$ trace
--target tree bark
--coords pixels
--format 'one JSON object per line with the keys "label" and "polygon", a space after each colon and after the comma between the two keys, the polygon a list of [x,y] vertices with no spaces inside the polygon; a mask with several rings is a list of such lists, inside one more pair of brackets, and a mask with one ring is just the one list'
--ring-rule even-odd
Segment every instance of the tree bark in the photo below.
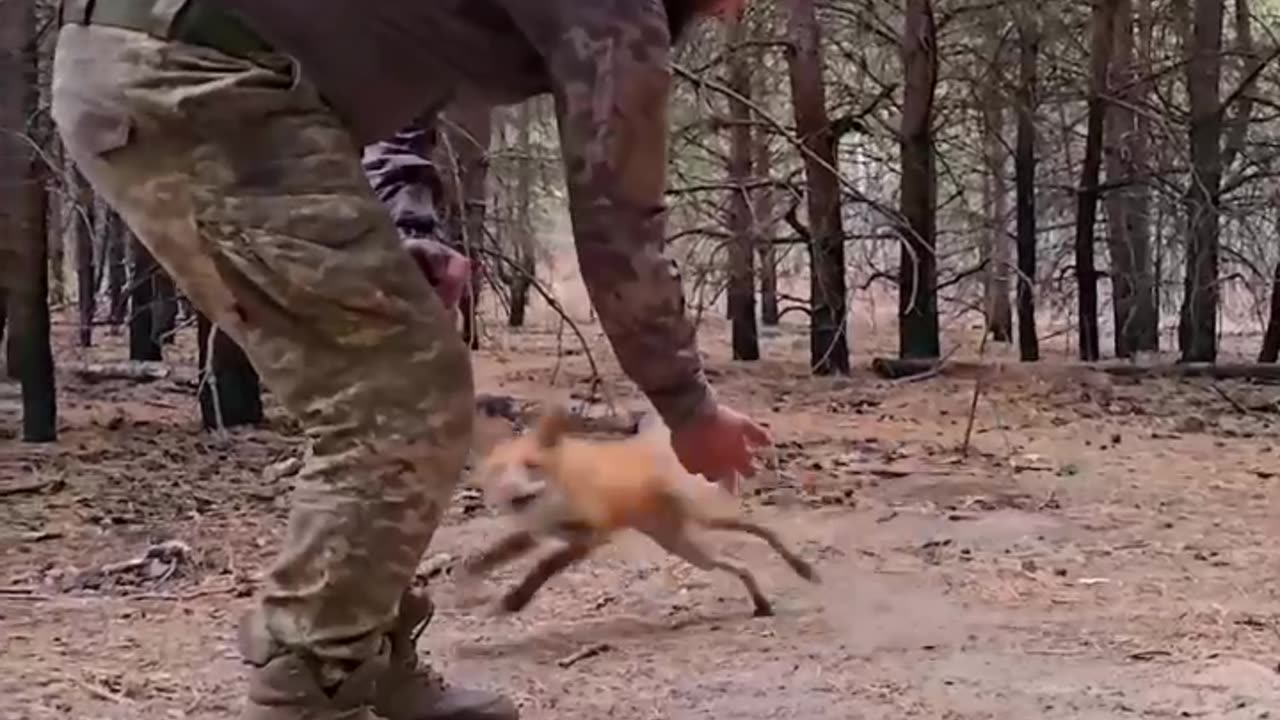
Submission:
{"label": "tree bark", "polygon": [[1025,362],[1039,361],[1039,349],[1035,315],[1036,307],[1034,290],[1036,281],[1037,249],[1035,180],[1036,174],[1036,147],[1035,116],[1037,104],[1037,89],[1039,33],[1035,17],[1020,10],[1018,31],[1019,41],[1019,78],[1016,95],[1017,119],[1015,157],[1016,226],[1018,265],[1017,300],[1020,359]]}
{"label": "tree bark", "polygon": [[1117,0],[1094,0],[1092,12],[1092,35],[1085,151],[1077,200],[1075,255],[1078,303],[1079,358],[1085,361],[1094,361],[1100,357],[1095,239],[1104,125],[1107,105],[1106,100],[1108,75],[1114,43]]}
{"label": "tree bark", "polygon": [[132,265],[130,298],[129,331],[129,356],[132,361],[158,361],[163,359],[162,347],[156,334],[155,281],[158,266],[148,249],[129,232],[132,243]]}
{"label": "tree bark", "polygon": [[[219,331],[203,314],[197,314],[197,329],[199,376],[199,403],[203,428],[209,430],[261,424],[264,417],[259,376],[240,347],[229,336]],[[211,345],[210,334],[214,335]]]}
{"label": "tree bark", "polygon": [[816,375],[849,374],[850,366],[847,327],[846,285],[840,187],[836,173],[836,141],[827,112],[820,30],[817,20],[814,0],[790,0],[788,18],[788,65],[796,127],[805,151],[804,162],[807,184],[808,244],[810,256],[810,363]]}
{"label": "tree bark", "polygon": [[940,356],[940,344],[937,299],[936,227],[936,162],[932,133],[932,113],[938,66],[935,24],[931,0],[907,0],[901,52],[905,80],[901,135],[902,180],[901,185],[901,210],[906,222],[900,247],[899,288],[899,356],[906,358],[930,358]]}
{"label": "tree bark", "polygon": [[1180,314],[1179,333],[1181,357],[1184,362],[1215,362],[1217,354],[1217,334],[1219,243],[1219,205],[1222,168],[1220,96],[1221,56],[1224,4],[1223,0],[1195,0],[1192,41],[1187,53],[1186,78],[1190,110],[1190,142],[1192,175],[1185,197],[1187,224],[1187,245],[1183,303]]}
{"label": "tree bark", "polygon": [[[730,189],[728,225],[730,233],[729,252],[728,310],[732,327],[731,340],[733,360],[756,361],[760,356],[755,300],[755,256],[756,234],[752,217],[749,186],[752,169],[752,140],[750,107],[744,102],[730,97],[729,152],[727,171]],[[752,92],[747,50],[741,46],[746,37],[744,19],[740,11],[730,22],[727,35],[728,73],[727,84],[737,94],[749,99]]]}
{"label": "tree bark", "polygon": [[8,345],[9,371],[16,374],[21,383],[22,437],[26,442],[51,442],[57,439],[56,387],[50,334],[49,299],[48,195],[45,186],[46,172],[33,146],[42,140],[29,124],[29,120],[38,116],[39,78],[36,1],[32,0],[8,0],[0,3],[0,243],[0,267],[13,268],[6,278],[9,333]]}

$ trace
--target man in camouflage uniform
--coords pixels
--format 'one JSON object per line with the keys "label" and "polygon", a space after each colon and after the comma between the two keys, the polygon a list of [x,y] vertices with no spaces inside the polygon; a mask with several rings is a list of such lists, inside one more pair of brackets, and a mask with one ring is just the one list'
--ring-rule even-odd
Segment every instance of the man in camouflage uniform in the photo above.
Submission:
{"label": "man in camouflage uniform", "polygon": [[407,589],[465,463],[473,417],[470,355],[362,171],[360,149],[459,97],[497,104],[551,91],[556,97],[575,239],[585,284],[621,364],[672,429],[672,446],[688,469],[717,479],[751,473],[751,444],[768,440],[759,426],[717,402],[705,378],[675,265],[662,256],[670,50],[678,30],[726,0],[64,0],[53,79],[53,113],[65,146],[85,176],[139,236],[195,305],[241,346],[277,399],[304,423],[311,445],[296,485],[283,551],[267,574],[260,600],[241,625],[240,646],[250,673],[245,719],[258,720],[415,720],[516,717],[515,705],[498,695],[446,686],[415,659],[414,638],[430,607]]}

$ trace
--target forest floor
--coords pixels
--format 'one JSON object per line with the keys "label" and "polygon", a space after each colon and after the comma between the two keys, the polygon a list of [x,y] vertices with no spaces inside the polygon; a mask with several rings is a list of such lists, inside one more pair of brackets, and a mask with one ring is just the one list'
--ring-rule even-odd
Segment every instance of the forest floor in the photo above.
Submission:
{"label": "forest floor", "polygon": [[[756,541],[716,537],[717,546],[755,566],[779,613],[755,620],[737,582],[691,569],[640,538],[628,537],[549,584],[524,614],[501,619],[462,602],[447,576],[432,583],[439,613],[421,643],[455,680],[504,689],[518,700],[527,719],[675,718],[848,720],[852,718],[1280,718],[1280,387],[1233,382],[1152,380],[1139,383],[1047,367],[1031,372],[1012,364],[984,383],[967,455],[961,453],[975,382],[943,376],[889,383],[860,370],[852,379],[807,378],[803,334],[794,328],[767,332],[762,363],[730,363],[721,328],[704,332],[714,381],[723,398],[767,422],[777,441],[767,473],[743,486],[749,512],[773,524],[818,566],[824,584],[806,585]],[[296,427],[273,409],[268,427],[219,435],[198,430],[190,330],[173,347],[175,374],[156,382],[88,381],[60,371],[61,439],[51,446],[18,443],[18,388],[0,384],[0,720],[234,718],[240,708],[243,676],[233,643],[234,625],[281,540],[289,482],[263,469],[300,451]],[[539,400],[589,395],[591,377],[581,351],[556,360],[557,334],[551,330],[505,332],[475,356],[480,390]],[[500,518],[455,506],[428,554],[464,555],[500,529]],[[58,324],[58,359],[120,359],[123,343],[104,331],[87,357]],[[603,363],[609,387],[622,407],[640,407],[611,361]],[[184,544],[141,563],[118,565],[170,540]],[[512,581],[522,564],[487,581],[491,592]],[[572,664],[564,659],[602,643],[603,651]]]}

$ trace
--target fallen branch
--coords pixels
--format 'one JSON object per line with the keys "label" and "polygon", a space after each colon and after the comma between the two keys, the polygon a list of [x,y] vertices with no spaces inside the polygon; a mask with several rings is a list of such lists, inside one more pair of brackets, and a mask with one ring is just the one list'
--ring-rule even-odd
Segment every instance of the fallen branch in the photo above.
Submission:
{"label": "fallen branch", "polygon": [[78,378],[87,382],[99,382],[113,380],[126,380],[145,383],[166,379],[171,375],[173,369],[162,363],[143,361],[132,361],[116,363],[68,363],[63,366]]}
{"label": "fallen branch", "polygon": [[4,485],[0,485],[0,497],[5,497],[23,494],[34,494],[42,492],[46,489],[54,485],[56,481],[48,480],[39,480],[37,481],[27,481]]}
{"label": "fallen branch", "polygon": [[1176,363],[1153,365],[1139,365],[1123,362],[1042,364],[1024,363],[989,363],[932,359],[875,358],[871,364],[871,371],[884,378],[894,380],[924,374],[964,377],[982,376],[1006,367],[1015,366],[1025,372],[1075,370],[1098,372],[1115,377],[1136,378],[1186,378],[1241,379],[1280,383],[1280,365],[1245,363],[1232,364]]}
{"label": "fallen branch", "polygon": [[612,646],[607,643],[596,643],[596,644],[585,647],[573,653],[558,660],[557,665],[565,670],[582,661],[612,650]]}

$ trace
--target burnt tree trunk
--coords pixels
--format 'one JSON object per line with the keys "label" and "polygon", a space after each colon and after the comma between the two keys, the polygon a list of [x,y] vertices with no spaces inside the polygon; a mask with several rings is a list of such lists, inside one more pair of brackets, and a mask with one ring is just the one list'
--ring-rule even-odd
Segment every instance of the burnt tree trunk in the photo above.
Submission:
{"label": "burnt tree trunk", "polygon": [[203,314],[197,314],[197,330],[199,377],[199,403],[203,428],[209,430],[261,424],[264,414],[259,376],[240,347],[227,335],[218,330]]}
{"label": "burnt tree trunk", "polygon": [[9,371],[16,374],[21,383],[22,437],[26,442],[51,442],[57,439],[56,386],[50,336],[48,224],[49,203],[44,167],[35,148],[44,136],[29,124],[39,114],[39,62],[36,2],[32,0],[8,0],[0,3],[0,243],[0,267],[6,268],[7,304],[9,331]]}
{"label": "burnt tree trunk", "polygon": [[1269,313],[1266,328],[1258,358],[1259,363],[1276,363],[1280,356],[1280,262],[1276,262],[1271,289]]}
{"label": "burnt tree trunk", "polygon": [[1039,33],[1035,18],[1020,12],[1018,32],[1019,58],[1019,77],[1016,94],[1016,135],[1014,157],[1015,172],[1016,236],[1018,276],[1016,296],[1020,358],[1027,363],[1039,360],[1039,349],[1036,322],[1035,284],[1037,269],[1036,198],[1035,189],[1036,165],[1036,144],[1035,116],[1037,104],[1037,89]]}
{"label": "burnt tree trunk", "polygon": [[1215,362],[1217,353],[1217,332],[1219,244],[1219,204],[1222,168],[1220,96],[1221,56],[1224,4],[1223,0],[1195,0],[1193,16],[1192,41],[1187,51],[1186,78],[1190,112],[1191,177],[1184,200],[1187,222],[1187,242],[1184,295],[1179,324],[1179,342],[1182,361],[1187,362]]}
{"label": "burnt tree trunk", "polygon": [[[727,170],[730,189],[728,227],[730,232],[729,253],[728,310],[732,328],[731,339],[733,360],[754,361],[760,359],[760,354],[755,302],[755,254],[756,234],[753,221],[749,185],[752,169],[752,140],[750,108],[747,103],[730,97],[729,150]],[[736,93],[744,98],[750,99],[752,89],[748,54],[742,44],[746,34],[744,19],[740,13],[730,21],[727,35],[729,60],[727,84]]]}
{"label": "burnt tree trunk", "polygon": [[1097,277],[1095,262],[1095,238],[1104,125],[1107,105],[1106,100],[1108,74],[1113,47],[1117,0],[1094,0],[1092,12],[1092,33],[1085,149],[1080,186],[1077,192],[1077,209],[1075,235],[1075,271],[1078,293],[1079,358],[1084,361],[1094,361],[1100,357],[1098,314]]}
{"label": "burnt tree trunk", "polygon": [[901,135],[902,178],[901,183],[901,211],[906,222],[901,243],[899,278],[899,356],[905,358],[932,358],[940,355],[937,296],[936,227],[936,163],[932,133],[932,111],[937,78],[937,62],[936,29],[930,0],[907,0],[901,51],[905,80]]}
{"label": "burnt tree trunk", "polygon": [[849,374],[850,364],[847,328],[846,285],[840,187],[836,171],[836,139],[827,113],[821,39],[814,0],[790,0],[788,18],[788,65],[796,127],[804,150],[804,162],[807,185],[808,244],[810,256],[810,363],[816,375]]}
{"label": "burnt tree trunk", "polygon": [[132,256],[132,266],[130,294],[130,309],[128,321],[129,335],[129,358],[136,361],[159,361],[163,359],[162,347],[156,333],[155,282],[158,266],[148,249],[130,232]]}

